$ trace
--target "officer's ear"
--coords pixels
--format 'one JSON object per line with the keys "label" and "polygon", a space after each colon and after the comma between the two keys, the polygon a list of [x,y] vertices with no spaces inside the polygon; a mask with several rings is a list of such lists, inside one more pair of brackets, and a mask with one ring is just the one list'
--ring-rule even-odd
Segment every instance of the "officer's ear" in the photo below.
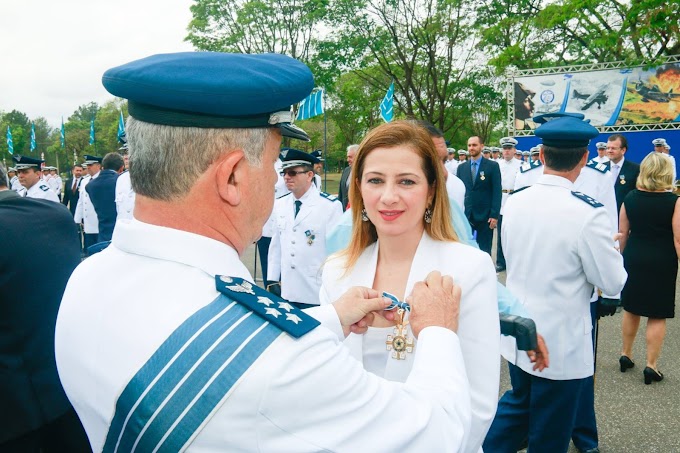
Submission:
{"label": "officer's ear", "polygon": [[222,155],[214,164],[216,167],[215,176],[216,180],[215,183],[218,194],[223,200],[233,206],[240,204],[242,195],[243,187],[248,181],[248,169],[249,165],[242,149],[236,149]]}

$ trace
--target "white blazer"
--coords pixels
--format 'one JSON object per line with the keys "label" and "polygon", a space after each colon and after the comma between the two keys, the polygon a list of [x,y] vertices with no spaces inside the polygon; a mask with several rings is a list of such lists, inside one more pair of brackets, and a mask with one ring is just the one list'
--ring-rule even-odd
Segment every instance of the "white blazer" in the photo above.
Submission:
{"label": "white blazer", "polygon": [[[461,243],[436,241],[424,233],[414,256],[406,287],[405,295],[409,295],[415,283],[424,280],[430,271],[437,270],[444,275],[451,275],[462,290],[458,333],[470,387],[472,414],[471,431],[463,451],[470,452],[479,451],[495,414],[498,400],[500,368],[500,327],[496,294],[496,274],[489,255],[479,250]],[[373,287],[378,255],[379,243],[375,242],[366,249],[350,272],[345,275],[344,259],[335,255],[324,265],[320,298],[321,305],[333,302],[352,286]],[[414,364],[414,354],[407,354],[406,361],[388,358],[384,378],[405,383]],[[354,357],[363,362],[363,340],[361,335],[350,334],[344,342]],[[386,350],[385,355],[392,354]]]}

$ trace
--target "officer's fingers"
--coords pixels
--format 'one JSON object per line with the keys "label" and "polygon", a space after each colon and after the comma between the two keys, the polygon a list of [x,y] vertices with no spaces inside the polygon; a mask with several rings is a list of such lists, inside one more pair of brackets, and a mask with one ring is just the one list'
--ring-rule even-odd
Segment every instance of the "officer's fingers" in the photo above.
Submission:
{"label": "officer's fingers", "polygon": [[438,289],[441,287],[442,283],[442,277],[440,272],[438,271],[431,271],[427,276],[425,281],[428,287],[432,290]]}
{"label": "officer's fingers", "polygon": [[365,299],[361,301],[361,310],[366,314],[373,312],[381,312],[387,308],[392,302],[390,299],[382,297],[373,297],[375,298]]}
{"label": "officer's fingers", "polygon": [[447,295],[451,294],[453,291],[454,284],[453,279],[451,276],[446,275],[442,277],[442,288]]}

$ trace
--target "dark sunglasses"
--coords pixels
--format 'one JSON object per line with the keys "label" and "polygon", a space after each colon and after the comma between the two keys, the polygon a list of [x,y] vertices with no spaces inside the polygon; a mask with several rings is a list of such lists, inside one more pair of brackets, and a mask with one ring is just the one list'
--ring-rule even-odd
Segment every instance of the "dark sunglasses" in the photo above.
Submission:
{"label": "dark sunglasses", "polygon": [[281,176],[285,176],[286,175],[290,177],[295,177],[296,175],[309,172],[309,170],[301,170],[299,171],[291,170],[280,171]]}

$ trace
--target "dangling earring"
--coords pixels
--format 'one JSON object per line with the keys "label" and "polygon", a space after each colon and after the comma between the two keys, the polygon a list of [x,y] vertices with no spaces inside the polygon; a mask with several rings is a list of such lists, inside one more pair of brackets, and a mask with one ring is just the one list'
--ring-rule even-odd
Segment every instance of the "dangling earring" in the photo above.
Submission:
{"label": "dangling earring", "polygon": [[361,215],[362,221],[366,222],[370,220],[369,219],[367,215],[366,210],[364,207],[361,212]]}
{"label": "dangling earring", "polygon": [[424,215],[424,219],[427,224],[430,224],[432,221],[432,211],[430,208],[426,208]]}

